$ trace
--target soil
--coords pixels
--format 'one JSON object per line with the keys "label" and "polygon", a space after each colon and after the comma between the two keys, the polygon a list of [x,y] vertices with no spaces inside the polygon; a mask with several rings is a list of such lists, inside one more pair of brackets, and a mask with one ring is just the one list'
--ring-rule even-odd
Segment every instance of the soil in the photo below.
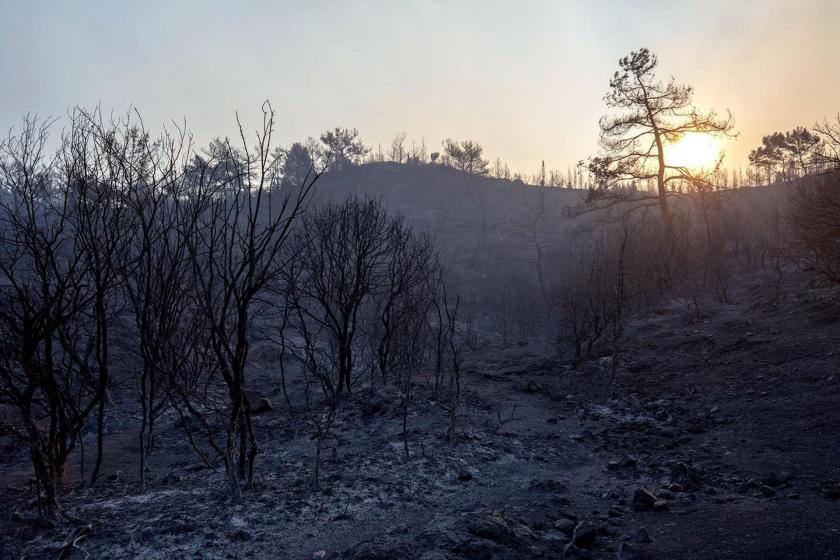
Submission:
{"label": "soil", "polygon": [[803,289],[771,305],[758,281],[733,294],[734,303],[704,302],[700,318],[679,300],[635,318],[626,328],[614,383],[604,384],[614,358],[611,353],[572,367],[551,343],[531,343],[472,352],[463,379],[463,400],[454,447],[445,440],[447,416],[430,398],[426,382],[419,380],[409,414],[409,456],[405,457],[399,394],[380,388],[372,398],[360,391],[340,407],[332,435],[325,443],[319,490],[312,487],[313,432],[286,408],[266,352],[253,394],[270,398],[275,408],[256,417],[261,447],[255,484],[244,490],[245,504],[230,504],[223,470],[203,469],[172,420],[162,426],[146,494],[136,493],[136,440],[131,419],[118,422],[120,401],[110,417],[104,477],[93,487],[79,487],[79,456],[69,470],[63,522],[48,528],[38,522],[25,454],[7,447],[0,462],[0,558],[48,557],[75,527],[90,522],[92,531],[70,558],[350,558],[503,558],[812,559],[840,559],[840,292],[830,288]]}

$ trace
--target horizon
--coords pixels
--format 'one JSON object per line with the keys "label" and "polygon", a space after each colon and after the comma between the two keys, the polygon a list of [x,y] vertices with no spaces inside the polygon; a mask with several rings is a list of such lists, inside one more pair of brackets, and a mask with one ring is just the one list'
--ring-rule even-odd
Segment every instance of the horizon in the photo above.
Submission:
{"label": "horizon", "polygon": [[[659,55],[658,77],[694,86],[697,108],[732,113],[738,138],[724,140],[725,168],[747,167],[747,153],[760,145],[762,136],[830,118],[839,111],[840,79],[827,79],[822,71],[840,56],[840,42],[833,38],[832,24],[840,19],[840,5],[829,1],[724,3],[690,2],[651,11],[654,3],[529,3],[514,11],[501,3],[459,3],[455,6],[429,1],[395,5],[382,2],[305,4],[258,2],[243,11],[218,2],[170,6],[160,1],[140,6],[94,2],[78,5],[35,2],[22,6],[3,0],[0,5],[6,15],[0,23],[0,69],[7,78],[0,87],[0,122],[8,131],[27,112],[63,119],[70,107],[100,105],[105,113],[136,108],[153,131],[170,122],[185,120],[200,146],[217,136],[235,137],[237,111],[248,131],[256,123],[262,100],[270,100],[279,117],[275,143],[285,146],[336,127],[356,128],[367,145],[386,149],[397,132],[438,151],[444,138],[478,140],[491,162],[500,157],[514,171],[530,176],[544,164],[561,172],[598,152],[598,118],[608,112],[602,100],[619,58],[643,46]],[[17,52],[16,46],[33,42],[37,43]]]}

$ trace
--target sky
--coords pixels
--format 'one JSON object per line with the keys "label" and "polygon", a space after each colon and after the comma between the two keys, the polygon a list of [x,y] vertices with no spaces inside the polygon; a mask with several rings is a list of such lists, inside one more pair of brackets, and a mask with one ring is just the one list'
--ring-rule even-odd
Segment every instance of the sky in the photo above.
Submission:
{"label": "sky", "polygon": [[5,134],[26,112],[62,117],[75,105],[119,111],[136,106],[149,128],[185,119],[199,142],[236,133],[236,111],[251,130],[259,124],[261,101],[269,99],[278,115],[277,144],[286,145],[337,126],[358,128],[365,143],[387,147],[397,131],[438,150],[444,138],[478,140],[491,158],[502,157],[515,171],[536,172],[544,159],[548,168],[564,169],[597,152],[598,119],[605,111],[603,98],[619,58],[644,45],[659,55],[661,76],[693,85],[698,108],[732,112],[739,136],[726,144],[728,166],[747,165],[747,154],[770,132],[808,125],[840,112],[840,1],[836,0],[469,1],[449,0],[316,1],[56,0],[0,0],[0,126]]}

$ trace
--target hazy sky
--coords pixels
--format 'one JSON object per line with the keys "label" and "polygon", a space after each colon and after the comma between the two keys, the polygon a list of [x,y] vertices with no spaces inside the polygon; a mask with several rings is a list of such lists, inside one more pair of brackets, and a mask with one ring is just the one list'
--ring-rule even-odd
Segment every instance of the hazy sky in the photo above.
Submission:
{"label": "hazy sky", "polygon": [[134,103],[150,126],[185,117],[199,141],[233,133],[235,110],[256,126],[261,100],[270,99],[279,115],[278,143],[287,144],[335,126],[357,127],[366,143],[387,145],[398,130],[438,150],[443,137],[478,139],[490,157],[500,156],[519,171],[535,172],[544,158],[548,167],[562,168],[596,151],[597,120],[604,110],[602,99],[619,57],[644,45],[659,54],[661,74],[694,85],[698,107],[733,111],[740,137],[728,147],[728,164],[743,164],[764,133],[806,125],[840,111],[840,0],[559,1],[471,2],[454,0],[380,1],[70,1],[0,0],[0,128],[9,129],[25,111],[61,116],[74,104],[122,110]]}

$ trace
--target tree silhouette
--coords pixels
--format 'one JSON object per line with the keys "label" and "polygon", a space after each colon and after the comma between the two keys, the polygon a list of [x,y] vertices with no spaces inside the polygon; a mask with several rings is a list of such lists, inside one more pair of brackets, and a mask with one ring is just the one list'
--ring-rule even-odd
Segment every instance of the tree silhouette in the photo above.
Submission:
{"label": "tree silhouette", "polygon": [[[673,78],[666,82],[658,81],[655,73],[658,63],[657,56],[644,47],[619,60],[619,68],[610,81],[610,89],[604,99],[609,108],[619,110],[619,114],[603,116],[600,122],[600,138],[603,154],[590,160],[589,169],[596,179],[596,185],[591,194],[592,199],[615,199],[615,194],[631,191],[635,200],[646,198],[659,205],[664,226],[670,234],[674,231],[668,196],[677,185],[688,183],[707,183],[711,172],[694,170],[668,163],[666,144],[678,142],[686,133],[718,135],[731,134],[733,126],[731,115],[721,119],[714,111],[706,113],[699,112],[692,104],[693,87],[677,84]],[[657,190],[653,197],[640,196],[635,190],[637,184],[655,180]]]}
{"label": "tree silhouette", "polygon": [[802,126],[785,133],[777,132],[763,137],[761,146],[751,151],[749,155],[749,162],[758,168],[765,169],[768,175],[768,179],[775,173],[785,178],[799,177],[808,174],[817,162],[816,154],[821,143],[821,138]]}
{"label": "tree silhouette", "polygon": [[358,136],[358,129],[348,129],[336,128],[333,130],[327,131],[320,136],[321,141],[325,147],[325,158],[328,164],[331,169],[341,169],[348,166],[360,164],[366,155],[370,152],[370,148],[366,147]]}
{"label": "tree silhouette", "polygon": [[833,121],[827,119],[815,125],[814,129],[821,139],[821,144],[819,149],[814,155],[821,168],[826,169],[840,169],[840,112],[835,117]]}
{"label": "tree silhouette", "polygon": [[291,145],[284,153],[283,163],[280,172],[280,181],[281,187],[287,190],[301,186],[308,187],[307,180],[311,182],[315,178],[311,171],[315,168],[315,163],[309,149],[300,143],[296,142]]}
{"label": "tree silhouette", "polygon": [[477,142],[470,140],[466,140],[459,142],[447,139],[443,142],[444,150],[450,161],[453,167],[467,173],[479,175],[486,175],[488,172],[488,160],[482,159],[483,151],[483,147]]}

